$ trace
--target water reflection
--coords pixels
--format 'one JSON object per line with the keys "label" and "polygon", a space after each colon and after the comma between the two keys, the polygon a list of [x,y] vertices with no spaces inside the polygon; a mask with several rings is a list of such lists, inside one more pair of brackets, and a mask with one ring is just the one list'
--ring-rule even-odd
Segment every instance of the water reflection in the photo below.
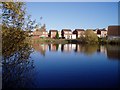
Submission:
{"label": "water reflection", "polygon": [[120,52],[120,46],[116,46],[108,45],[107,48],[107,55],[110,60],[120,60],[120,54],[119,56]]}
{"label": "water reflection", "polygon": [[78,45],[80,44],[76,45],[75,53],[76,52],[83,53],[87,55],[91,55],[97,51],[98,45]]}
{"label": "water reflection", "polygon": [[33,46],[35,50],[36,51],[40,52],[44,57],[45,55],[45,53],[48,48],[48,44],[33,44]]}
{"label": "water reflection", "polygon": [[30,83],[30,82],[32,78],[31,73],[30,73],[33,68],[34,68],[33,62],[34,61],[30,59],[30,55],[32,52],[32,50],[30,46],[27,42],[23,41],[20,41],[17,43],[13,41],[14,42],[9,42],[9,39],[7,42],[7,39],[2,41],[3,45],[2,49],[3,53],[2,62],[2,75],[3,73],[2,77],[3,75],[2,80],[2,87],[4,88],[15,87],[13,88],[18,87],[16,88],[21,87],[22,87],[26,86],[32,83],[32,82]]}
{"label": "water reflection", "polygon": [[49,50],[52,51],[57,51],[59,47],[59,44],[49,44]]}
{"label": "water reflection", "polygon": [[120,59],[119,55],[118,54],[120,53],[120,49],[119,46],[105,45],[89,45],[75,44],[33,44],[33,48],[37,51],[38,51],[43,55],[45,56],[45,53],[47,50],[52,51],[58,51],[59,49],[59,51],[68,53],[73,52],[78,53],[82,53],[86,55],[92,55],[97,52],[98,53],[102,53],[108,57],[108,58],[115,59]]}

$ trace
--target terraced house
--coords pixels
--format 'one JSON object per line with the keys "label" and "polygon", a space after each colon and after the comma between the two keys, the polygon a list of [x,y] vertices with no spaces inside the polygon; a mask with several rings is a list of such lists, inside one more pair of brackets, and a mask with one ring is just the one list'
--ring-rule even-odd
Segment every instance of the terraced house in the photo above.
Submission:
{"label": "terraced house", "polygon": [[83,34],[84,37],[84,34],[85,30],[83,29],[75,29],[73,32],[73,34],[76,34],[76,38],[80,38]]}
{"label": "terraced house", "polygon": [[54,38],[55,40],[56,36],[56,35],[58,31],[56,30],[50,30],[49,32],[49,36],[50,38]]}
{"label": "terraced house", "polygon": [[107,37],[107,31],[104,27],[103,29],[98,29],[97,32],[97,36],[101,38],[106,37]]}
{"label": "terraced house", "polygon": [[71,29],[62,29],[61,33],[63,38],[68,39],[72,39],[72,33]]}
{"label": "terraced house", "polygon": [[[72,30],[70,29],[62,29],[61,31],[55,30],[50,30],[49,33],[46,31],[45,26],[40,27],[42,28],[38,28],[34,30],[36,31],[33,31],[29,32],[29,35],[34,37],[32,38],[51,38],[55,39],[56,37],[57,32],[58,32],[59,38],[60,40],[60,38],[65,39],[72,39],[81,38],[79,37],[84,36],[85,30],[83,29],[75,29],[72,33]],[[117,26],[108,26],[108,29],[102,28],[104,29],[86,29],[89,30],[93,30],[95,34],[96,32],[97,36],[101,38],[109,36],[108,37],[108,39],[113,39],[111,40],[116,39],[120,39],[120,26],[116,25]]]}
{"label": "terraced house", "polygon": [[34,37],[35,38],[47,38],[48,36],[48,32],[46,31],[45,24],[40,28],[34,29],[36,30],[32,32],[32,34]]}

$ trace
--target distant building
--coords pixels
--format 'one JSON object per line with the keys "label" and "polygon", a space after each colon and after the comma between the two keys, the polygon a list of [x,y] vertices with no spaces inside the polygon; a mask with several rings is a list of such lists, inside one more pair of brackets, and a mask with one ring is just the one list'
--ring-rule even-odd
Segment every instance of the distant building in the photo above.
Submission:
{"label": "distant building", "polygon": [[71,29],[62,29],[61,34],[62,32],[62,38],[68,39],[72,39],[72,33]]}
{"label": "distant building", "polygon": [[45,24],[40,28],[36,28],[35,31],[32,32],[32,36],[35,38],[44,38],[48,37],[48,32],[46,31]]}
{"label": "distant building", "polygon": [[56,38],[56,35],[58,31],[56,30],[50,30],[49,33],[49,37],[52,38]]}
{"label": "distant building", "polygon": [[112,40],[115,39],[120,39],[120,26],[108,26],[108,39]]}
{"label": "distant building", "polygon": [[92,31],[97,34],[97,30],[99,29],[95,29],[95,30]]}
{"label": "distant building", "polygon": [[70,39],[76,39],[76,34],[72,34],[72,38]]}
{"label": "distant building", "polygon": [[35,30],[37,31],[33,31],[32,34],[34,38],[44,38],[48,37],[48,32],[46,31]]}
{"label": "distant building", "polygon": [[61,31],[58,31],[59,37],[60,38],[62,38]]}
{"label": "distant building", "polygon": [[73,32],[73,34],[76,34],[76,38],[80,38],[83,34],[84,35],[85,30],[83,29],[75,29]]}
{"label": "distant building", "polygon": [[40,37],[46,38],[47,36],[48,38],[48,33],[49,32],[45,31],[40,32],[42,33]]}
{"label": "distant building", "polygon": [[97,36],[101,38],[106,37],[107,37],[107,31],[104,27],[103,29],[97,29]]}

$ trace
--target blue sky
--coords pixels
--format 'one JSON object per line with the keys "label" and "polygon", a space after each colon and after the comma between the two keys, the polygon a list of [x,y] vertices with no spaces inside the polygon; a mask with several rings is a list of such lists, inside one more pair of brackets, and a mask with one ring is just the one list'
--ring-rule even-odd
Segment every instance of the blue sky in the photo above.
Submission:
{"label": "blue sky", "polygon": [[[49,31],[51,29],[55,29],[60,30],[65,28],[74,30],[75,29],[81,28],[86,29],[106,28],[110,25],[117,25],[118,23],[118,3],[116,2],[28,2],[26,3],[27,9],[28,14],[32,15],[32,19],[36,19],[37,23],[47,24],[46,25],[47,31]],[[40,18],[42,16],[43,18],[40,22]]]}

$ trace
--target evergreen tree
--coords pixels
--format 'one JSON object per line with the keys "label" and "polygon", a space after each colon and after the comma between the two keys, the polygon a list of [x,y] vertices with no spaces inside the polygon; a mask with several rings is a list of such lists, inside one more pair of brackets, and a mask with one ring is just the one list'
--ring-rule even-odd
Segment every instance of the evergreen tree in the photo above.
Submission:
{"label": "evergreen tree", "polygon": [[56,39],[59,39],[59,35],[57,30],[56,37]]}

